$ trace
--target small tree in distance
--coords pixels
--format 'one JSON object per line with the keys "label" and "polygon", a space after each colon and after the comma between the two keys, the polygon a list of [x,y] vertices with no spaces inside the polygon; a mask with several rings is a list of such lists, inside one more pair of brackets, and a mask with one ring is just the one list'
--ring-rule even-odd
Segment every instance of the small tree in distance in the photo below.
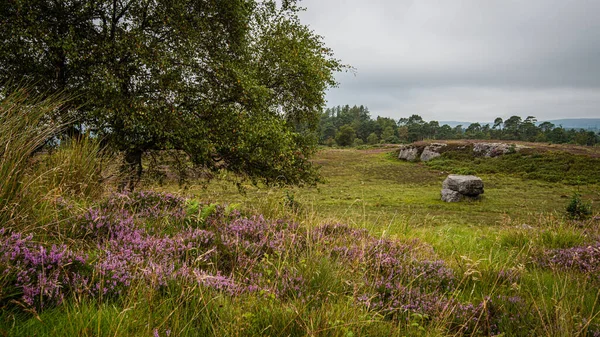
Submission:
{"label": "small tree in distance", "polygon": [[336,135],[336,141],[337,145],[342,146],[344,147],[353,145],[354,141],[356,137],[356,133],[354,129],[349,125],[345,125],[341,127],[339,131]]}
{"label": "small tree in distance", "polygon": [[374,145],[378,143],[379,143],[379,138],[376,133],[372,132],[374,133],[369,134],[367,141],[369,145]]}

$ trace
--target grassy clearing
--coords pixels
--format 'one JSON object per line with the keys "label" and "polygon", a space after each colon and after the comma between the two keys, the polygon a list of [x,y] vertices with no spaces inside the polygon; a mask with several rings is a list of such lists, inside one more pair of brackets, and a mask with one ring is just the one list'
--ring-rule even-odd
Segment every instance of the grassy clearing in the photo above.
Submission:
{"label": "grassy clearing", "polygon": [[[249,185],[245,186],[245,194],[240,194],[237,188],[225,179],[213,181],[206,186],[194,186],[179,191],[209,202],[241,204],[243,208],[256,210],[262,214],[271,214],[276,217],[289,215],[289,210],[284,205],[291,196],[298,206],[297,217],[308,224],[315,224],[336,221],[370,229],[375,233],[405,237],[417,236],[433,242],[438,236],[446,240],[454,236],[448,233],[463,233],[477,242],[482,238],[491,245],[502,230],[527,226],[534,226],[539,229],[561,220],[570,197],[575,192],[582,194],[584,199],[594,202],[600,201],[599,185],[587,185],[573,186],[536,180],[528,180],[505,174],[480,174],[485,183],[485,193],[481,201],[451,204],[442,202],[439,197],[442,182],[450,169],[443,171],[433,170],[424,165],[398,161],[387,150],[322,150],[315,160],[321,167],[326,183],[317,188],[273,189],[261,189]],[[470,246],[451,242],[447,245],[465,248]],[[163,187],[164,190],[173,191],[172,187]],[[457,240],[462,240],[463,235],[457,234]]]}

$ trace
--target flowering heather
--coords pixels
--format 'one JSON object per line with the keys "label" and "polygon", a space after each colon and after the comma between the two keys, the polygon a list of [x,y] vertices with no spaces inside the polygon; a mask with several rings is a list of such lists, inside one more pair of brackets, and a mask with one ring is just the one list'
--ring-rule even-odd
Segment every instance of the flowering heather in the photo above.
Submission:
{"label": "flowering heather", "polygon": [[[7,292],[10,300],[14,296],[12,292],[18,295],[24,304],[41,309],[50,305],[59,304],[63,301],[65,292],[71,290],[79,290],[88,281],[85,272],[86,257],[72,252],[63,245],[59,246],[53,245],[49,249],[34,242],[31,235],[24,237],[21,233],[8,234],[4,229],[0,229],[0,265],[2,272],[0,285],[2,289],[0,296],[5,296]],[[0,297],[0,301],[5,299]]]}
{"label": "flowering heather", "polygon": [[[393,319],[402,319],[414,314],[426,315],[431,320],[451,315],[452,331],[469,334],[476,330],[492,333],[496,315],[489,299],[476,304],[460,302],[452,297],[458,283],[453,271],[444,262],[436,258],[431,248],[417,240],[408,242],[371,236],[366,230],[339,224],[328,224],[311,229],[301,228],[295,223],[268,220],[261,216],[244,217],[237,211],[228,212],[221,206],[211,205],[200,218],[203,208],[194,209],[195,215],[184,214],[185,200],[171,195],[151,192],[139,192],[132,194],[115,194],[98,206],[89,209],[76,221],[80,232],[75,238],[88,247],[91,258],[75,254],[64,246],[48,247],[34,243],[33,237],[0,232],[0,265],[5,270],[1,280],[4,289],[18,289],[23,303],[40,308],[59,303],[71,292],[104,298],[123,296],[135,283],[158,289],[172,283],[196,285],[209,288],[228,296],[251,294],[287,301],[298,300],[304,303],[321,303],[329,296],[328,289],[317,288],[330,280],[342,276],[331,270],[331,279],[319,279],[318,270],[311,269],[306,257],[315,256],[326,259],[333,269],[343,269],[344,278],[335,290],[355,298],[357,304]],[[161,216],[176,219],[172,226],[157,229]],[[5,292],[0,291],[0,301],[7,300]],[[506,271],[506,279],[514,277]]]}
{"label": "flowering heather", "polygon": [[499,285],[500,284],[513,284],[517,282],[521,279],[521,270],[520,270],[516,268],[511,268],[509,269],[502,269],[499,271],[497,276]]}
{"label": "flowering heather", "polygon": [[224,276],[218,272],[214,275],[209,274],[203,271],[198,270],[194,270],[194,275],[196,280],[200,285],[220,291],[228,294],[232,296],[237,295],[246,290],[242,286],[237,284],[234,279],[228,276]]}
{"label": "flowering heather", "polygon": [[491,301],[487,300],[477,304],[463,303],[453,298],[451,293],[456,290],[457,282],[453,270],[446,266],[444,261],[433,259],[423,259],[420,255],[434,257],[433,251],[418,241],[403,242],[370,236],[366,230],[353,228],[337,224],[318,227],[312,232],[312,238],[329,249],[331,256],[342,261],[347,268],[352,268],[363,276],[353,281],[362,286],[360,291],[355,295],[358,303],[365,305],[368,309],[376,311],[387,317],[399,319],[403,317],[408,318],[413,314],[419,314],[434,319],[450,314],[450,329],[458,333],[471,334],[476,330],[481,333],[494,333],[497,329],[494,322],[498,319],[492,309]]}
{"label": "flowering heather", "polygon": [[317,228],[313,237],[321,239],[321,244],[329,246],[332,256],[339,258],[360,270],[369,271],[365,274],[367,284],[382,281],[394,283],[398,282],[415,287],[432,290],[449,291],[454,283],[455,278],[452,270],[446,267],[444,262],[435,260],[422,260],[416,256],[416,252],[421,250],[422,243],[415,241],[405,243],[395,240],[369,236],[365,230],[358,230],[342,225],[326,225]]}
{"label": "flowering heather", "polygon": [[416,288],[411,288],[388,282],[377,281],[373,286],[374,291],[360,296],[357,300],[371,310],[375,310],[387,317],[408,320],[411,315],[416,313],[432,319],[437,319],[449,315],[449,329],[464,334],[471,334],[477,331],[481,333],[489,334],[497,331],[495,320],[492,303],[488,298],[476,305],[469,303],[462,303],[455,299],[436,292],[426,292]]}
{"label": "flowering heather", "polygon": [[537,262],[540,266],[553,269],[566,270],[564,269],[578,271],[599,278],[600,272],[600,242],[591,245],[562,249],[555,249],[546,251],[542,256],[537,258]]}

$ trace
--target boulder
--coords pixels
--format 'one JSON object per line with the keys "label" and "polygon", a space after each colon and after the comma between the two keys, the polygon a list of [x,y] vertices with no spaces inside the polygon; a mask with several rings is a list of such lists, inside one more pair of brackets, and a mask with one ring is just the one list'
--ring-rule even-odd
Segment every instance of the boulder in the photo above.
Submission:
{"label": "boulder", "polygon": [[473,147],[473,151],[485,157],[494,157],[509,153],[510,151],[515,149],[515,145],[511,145],[504,143],[475,143]]}
{"label": "boulder", "polygon": [[428,161],[437,157],[441,156],[440,151],[441,150],[447,146],[447,144],[439,143],[432,143],[424,149],[420,157],[421,162],[422,161]]}
{"label": "boulder", "polygon": [[441,194],[441,199],[446,202],[459,202],[463,200],[464,196],[458,192],[454,191],[450,189],[442,189]]}
{"label": "boulder", "polygon": [[484,185],[482,180],[478,177],[470,175],[449,175],[443,183],[443,189],[448,189],[459,193],[465,196],[472,197],[476,197],[484,193]]}
{"label": "boulder", "polygon": [[409,161],[413,161],[417,159],[418,155],[418,148],[410,145],[405,145],[400,147],[400,152],[398,158],[401,159]]}

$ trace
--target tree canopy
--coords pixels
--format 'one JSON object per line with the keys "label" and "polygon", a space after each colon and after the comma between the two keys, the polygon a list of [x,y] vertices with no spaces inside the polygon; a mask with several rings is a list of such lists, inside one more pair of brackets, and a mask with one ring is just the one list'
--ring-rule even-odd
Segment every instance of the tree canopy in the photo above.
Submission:
{"label": "tree canopy", "polygon": [[[411,142],[424,140],[477,139],[516,140],[535,142],[572,143],[583,145],[594,145],[600,143],[600,134],[591,130],[584,130],[568,129],[546,122],[538,123],[536,117],[530,116],[524,119],[518,116],[512,116],[504,120],[498,116],[493,123],[471,123],[465,129],[462,125],[458,125],[453,128],[448,125],[441,125],[436,121],[425,122],[421,116],[414,114],[409,117],[396,120],[388,117],[378,117],[372,119],[368,109],[364,106],[351,106],[346,105],[326,109],[321,115],[320,124],[320,135],[319,139],[321,144],[331,144],[335,141],[340,146],[348,146],[353,144],[355,138],[361,142],[369,144]],[[341,138],[337,137],[341,134],[345,135]],[[352,139],[351,143],[346,139]]]}
{"label": "tree canopy", "polygon": [[307,158],[314,152],[317,138],[315,133],[324,104],[324,91],[335,84],[333,73],[344,68],[319,37],[299,21],[297,1],[285,1],[280,5],[273,1],[235,0],[220,1],[214,0],[11,0],[0,3],[0,83],[25,81],[40,93],[63,91],[75,98],[55,117],[77,121],[69,130],[74,134],[89,131],[124,153],[128,167],[140,173],[142,154],[149,150],[173,149],[185,151],[194,163],[214,170],[225,168],[254,180],[295,184],[314,183],[317,175]]}

